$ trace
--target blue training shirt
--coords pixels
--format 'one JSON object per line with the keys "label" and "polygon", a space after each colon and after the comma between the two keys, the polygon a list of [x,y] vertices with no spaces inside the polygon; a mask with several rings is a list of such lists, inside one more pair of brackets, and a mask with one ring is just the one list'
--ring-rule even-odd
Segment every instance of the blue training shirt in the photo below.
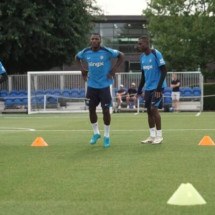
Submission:
{"label": "blue training shirt", "polygon": [[[159,51],[155,49],[156,54],[151,52],[149,55],[147,55],[143,53],[140,57],[141,70],[144,70],[145,80],[144,90],[155,90],[157,87],[160,79],[161,73],[160,66],[165,65],[165,62],[162,55]],[[166,81],[165,79],[162,86],[164,88],[167,86]]]}
{"label": "blue training shirt", "polygon": [[105,47],[101,47],[98,51],[94,51],[90,48],[86,48],[79,52],[76,56],[79,59],[87,62],[88,68],[88,86],[90,87],[99,89],[107,87],[113,84],[113,79],[108,79],[107,75],[110,71],[112,66],[111,59],[119,57],[120,51]]}
{"label": "blue training shirt", "polygon": [[0,63],[0,74],[6,73],[6,71],[1,62]]}

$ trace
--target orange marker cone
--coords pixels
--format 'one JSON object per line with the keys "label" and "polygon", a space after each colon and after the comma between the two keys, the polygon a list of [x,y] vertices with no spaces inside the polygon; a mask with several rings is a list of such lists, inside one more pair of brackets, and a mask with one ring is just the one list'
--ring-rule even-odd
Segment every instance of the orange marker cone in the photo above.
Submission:
{"label": "orange marker cone", "polygon": [[38,147],[48,146],[48,144],[46,143],[42,137],[37,137],[31,145],[31,146]]}
{"label": "orange marker cone", "polygon": [[199,143],[199,145],[206,146],[214,146],[215,144],[211,138],[210,136],[204,136]]}

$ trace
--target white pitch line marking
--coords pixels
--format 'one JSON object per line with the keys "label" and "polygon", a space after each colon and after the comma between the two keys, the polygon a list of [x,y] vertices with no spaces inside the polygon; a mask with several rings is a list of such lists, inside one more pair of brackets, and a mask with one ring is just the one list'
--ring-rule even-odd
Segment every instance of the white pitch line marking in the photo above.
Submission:
{"label": "white pitch line marking", "polygon": [[[66,130],[61,129],[49,130],[43,130],[41,129],[37,130],[33,129],[32,131],[41,132],[92,132],[92,130],[86,130],[88,129],[84,130],[83,129],[77,130],[79,129],[75,130],[68,130],[70,129]],[[186,129],[163,129],[164,132],[170,132],[179,131],[184,132],[189,131],[187,132],[192,131],[215,131],[215,128],[210,128],[204,129],[198,128],[200,129],[191,129],[193,128],[189,129],[190,128]],[[149,130],[147,129],[143,129],[129,130],[121,129],[123,130],[116,129],[115,130],[111,130],[111,132],[144,132]],[[7,129],[7,131],[18,131],[16,130],[11,130]],[[21,130],[24,131],[30,131],[30,129],[26,130]],[[0,131],[4,131],[6,130],[1,130],[1,129],[0,127]],[[104,130],[101,129],[102,133]]]}
{"label": "white pitch line marking", "polygon": [[10,128],[12,127],[8,128],[4,127],[0,127],[0,131],[37,131],[35,129],[31,128]]}
{"label": "white pitch line marking", "polygon": [[194,116],[198,116],[197,117],[201,115],[201,112],[199,112]]}
{"label": "white pitch line marking", "polygon": [[[58,129],[48,130],[36,129],[38,130],[31,128],[12,128],[0,127],[0,132],[2,132],[9,131],[7,132],[22,131],[39,132],[92,132],[92,130],[90,129],[79,129],[75,130],[65,129]],[[180,129],[163,129],[164,132],[170,132],[179,131],[183,132],[190,131],[215,131],[215,128],[203,128],[205,129],[197,128],[192,128],[182,129],[178,128]],[[118,130],[120,129],[114,129],[116,130],[111,130],[111,132],[144,132],[149,130],[147,129],[137,129],[133,130],[129,129],[129,130],[124,129]],[[101,129],[102,133],[104,130]]]}

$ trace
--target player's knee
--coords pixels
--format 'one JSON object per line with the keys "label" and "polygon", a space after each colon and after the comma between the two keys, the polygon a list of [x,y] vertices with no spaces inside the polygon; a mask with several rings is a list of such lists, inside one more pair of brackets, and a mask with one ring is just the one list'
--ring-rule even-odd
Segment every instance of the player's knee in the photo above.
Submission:
{"label": "player's knee", "polygon": [[103,107],[102,110],[103,114],[109,114],[110,113],[109,108],[110,107]]}
{"label": "player's knee", "polygon": [[152,115],[152,111],[151,108],[147,108],[147,113],[148,115]]}
{"label": "player's knee", "polygon": [[92,114],[96,112],[96,107],[89,107],[89,112]]}

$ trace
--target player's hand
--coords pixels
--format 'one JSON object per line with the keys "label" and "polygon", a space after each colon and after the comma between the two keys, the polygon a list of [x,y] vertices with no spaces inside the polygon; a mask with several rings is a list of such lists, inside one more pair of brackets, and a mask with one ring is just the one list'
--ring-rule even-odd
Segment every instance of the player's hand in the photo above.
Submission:
{"label": "player's hand", "polygon": [[82,76],[85,82],[86,81],[87,81],[88,70],[81,70]]}
{"label": "player's hand", "polygon": [[143,96],[143,92],[142,91],[138,91],[136,95],[138,97],[139,97]]}
{"label": "player's hand", "polygon": [[156,91],[155,92],[155,96],[156,98],[160,98],[162,96],[162,92]]}
{"label": "player's hand", "polygon": [[113,79],[115,77],[115,73],[112,71],[107,74],[108,79]]}

